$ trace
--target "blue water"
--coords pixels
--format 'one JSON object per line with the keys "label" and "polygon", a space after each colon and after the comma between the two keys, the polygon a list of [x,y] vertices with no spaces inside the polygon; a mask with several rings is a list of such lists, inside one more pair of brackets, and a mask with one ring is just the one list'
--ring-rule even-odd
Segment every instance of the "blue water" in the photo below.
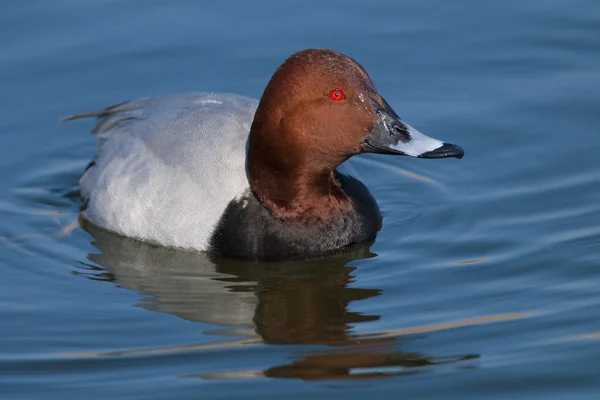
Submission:
{"label": "blue water", "polygon": [[[317,398],[506,399],[596,399],[600,390],[600,180],[598,155],[600,151],[600,3],[592,0],[534,0],[515,2],[329,1],[243,1],[7,0],[0,7],[0,312],[0,399],[58,399]],[[462,145],[467,152],[463,160],[422,160],[399,157],[360,156],[361,174],[382,208],[385,223],[376,243],[345,258],[281,264],[253,264],[153,247],[78,225],[78,204],[66,195],[96,151],[90,122],[59,124],[60,117],[138,97],[193,91],[221,91],[259,97],[273,70],[292,52],[307,47],[326,47],[345,52],[366,67],[381,93],[407,122],[429,135]]]}

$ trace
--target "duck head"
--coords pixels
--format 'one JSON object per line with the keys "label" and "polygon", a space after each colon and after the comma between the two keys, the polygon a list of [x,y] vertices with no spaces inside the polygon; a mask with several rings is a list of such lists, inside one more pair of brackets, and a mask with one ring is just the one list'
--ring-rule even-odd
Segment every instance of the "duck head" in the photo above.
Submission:
{"label": "duck head", "polygon": [[464,150],[459,146],[428,137],[405,123],[379,93],[365,69],[356,61],[338,52],[321,49],[310,49],[298,52],[289,57],[275,72],[265,89],[258,106],[250,132],[248,146],[248,169],[250,184],[256,196],[271,209],[285,208],[305,193],[322,191],[335,185],[333,171],[342,163],[352,156],[363,153],[374,153],[410,156],[420,158],[462,158]]}

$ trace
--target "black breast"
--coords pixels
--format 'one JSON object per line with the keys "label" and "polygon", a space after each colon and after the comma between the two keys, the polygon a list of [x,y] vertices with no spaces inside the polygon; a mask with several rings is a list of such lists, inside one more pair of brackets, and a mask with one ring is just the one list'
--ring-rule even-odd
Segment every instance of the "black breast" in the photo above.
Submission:
{"label": "black breast", "polygon": [[377,204],[365,186],[356,179],[339,174],[337,177],[347,195],[353,200],[354,208],[352,212],[340,213],[339,217],[327,222],[292,222],[279,220],[257,200],[250,190],[241,197],[230,202],[211,237],[210,243],[212,250],[230,257],[269,261],[313,258],[338,252],[374,240],[381,223],[381,218]]}

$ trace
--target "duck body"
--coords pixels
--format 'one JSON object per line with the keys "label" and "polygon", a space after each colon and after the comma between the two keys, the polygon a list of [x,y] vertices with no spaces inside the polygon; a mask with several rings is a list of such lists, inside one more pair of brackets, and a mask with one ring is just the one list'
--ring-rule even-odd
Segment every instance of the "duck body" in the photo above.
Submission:
{"label": "duck body", "polygon": [[404,123],[378,93],[364,69],[352,59],[331,50],[307,50],[292,55],[273,75],[260,101],[232,94],[194,93],[128,101],[94,112],[76,115],[67,120],[96,116],[97,154],[80,178],[80,190],[84,203],[82,217],[100,228],[125,236],[165,246],[216,252],[232,257],[259,260],[305,259],[333,253],[374,240],[382,223],[378,205],[363,183],[347,171],[351,156],[366,152],[407,155],[424,158],[462,157],[462,149],[427,137]]}
{"label": "duck body", "polygon": [[345,188],[356,198],[359,213],[348,213],[326,223],[287,222],[275,217],[260,204],[250,189],[246,172],[246,156],[248,135],[259,100],[233,94],[200,92],[157,98],[146,98],[121,103],[95,113],[99,119],[94,129],[98,142],[97,155],[80,179],[80,192],[85,203],[84,218],[98,227],[122,235],[166,246],[216,251],[236,257],[246,257],[251,254],[258,259],[293,259],[325,254],[335,249],[372,240],[376,235],[379,216],[377,204],[363,184],[348,173],[335,172]]}

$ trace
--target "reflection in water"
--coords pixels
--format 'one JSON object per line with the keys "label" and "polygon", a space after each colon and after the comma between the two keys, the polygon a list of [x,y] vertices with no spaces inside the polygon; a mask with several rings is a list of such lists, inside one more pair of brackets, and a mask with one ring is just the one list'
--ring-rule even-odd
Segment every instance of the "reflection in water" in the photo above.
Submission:
{"label": "reflection in water", "polygon": [[[260,376],[311,379],[349,379],[398,375],[419,372],[417,367],[457,361],[474,356],[435,357],[399,352],[396,335],[384,335],[358,336],[351,333],[354,324],[380,319],[379,315],[366,315],[350,311],[348,307],[350,302],[374,297],[380,294],[379,290],[352,287],[354,268],[346,265],[353,260],[372,256],[367,246],[334,258],[284,263],[258,263],[212,257],[202,253],[182,251],[147,244],[114,235],[86,224],[85,228],[95,237],[94,244],[102,253],[89,255],[90,261],[107,269],[87,265],[84,274],[91,279],[112,281],[124,287],[151,295],[140,305],[149,310],[173,314],[190,321],[197,321],[236,328],[218,334],[238,334],[246,328],[253,331],[251,339],[143,351],[144,354],[163,352],[186,351],[217,347],[224,348],[240,345],[283,344],[317,344],[333,346],[333,349],[306,354],[288,365],[275,366],[259,373],[254,372],[246,376]],[[242,373],[202,373],[203,378],[225,378],[232,376],[239,378]],[[122,356],[141,353],[139,350],[109,354]]]}

